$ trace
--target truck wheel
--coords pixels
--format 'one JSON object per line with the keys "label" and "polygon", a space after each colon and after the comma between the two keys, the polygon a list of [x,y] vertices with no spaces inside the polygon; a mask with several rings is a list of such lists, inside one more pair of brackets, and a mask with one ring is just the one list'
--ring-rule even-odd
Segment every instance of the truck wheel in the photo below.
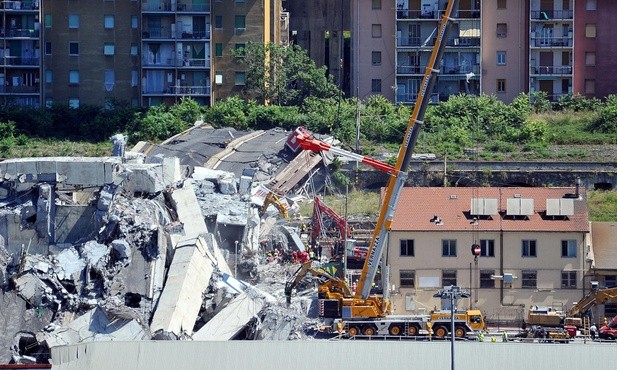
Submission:
{"label": "truck wheel", "polygon": [[369,336],[375,335],[375,328],[371,326],[369,326],[365,328],[363,334]]}
{"label": "truck wheel", "polygon": [[447,329],[445,327],[441,326],[438,326],[434,331],[436,337],[446,337],[447,333]]}
{"label": "truck wheel", "polygon": [[351,327],[350,327],[348,331],[348,335],[351,337],[353,337],[359,334],[359,330],[358,327],[353,326]]}
{"label": "truck wheel", "polygon": [[418,328],[416,326],[412,325],[410,325],[407,331],[407,334],[410,336],[417,336],[418,334]]}
{"label": "truck wheel", "polygon": [[455,330],[455,337],[460,338],[464,337],[466,333],[465,329],[461,327],[456,327]]}
{"label": "truck wheel", "polygon": [[396,324],[394,324],[390,326],[389,330],[389,334],[393,336],[397,336],[401,335],[401,331],[402,331],[400,326]]}

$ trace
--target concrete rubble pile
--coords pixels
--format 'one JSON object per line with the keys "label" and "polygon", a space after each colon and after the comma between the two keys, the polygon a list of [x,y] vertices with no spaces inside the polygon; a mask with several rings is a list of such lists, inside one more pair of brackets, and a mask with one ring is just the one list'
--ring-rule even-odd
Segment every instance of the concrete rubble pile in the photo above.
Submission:
{"label": "concrete rubble pile", "polygon": [[[296,267],[265,259],[260,237],[261,219],[256,206],[251,203],[250,184],[246,185],[232,173],[199,167],[182,166],[177,158],[158,157],[144,164],[144,156],[114,148],[119,157],[89,158],[31,158],[0,161],[0,316],[0,363],[46,363],[50,347],[100,340],[148,340],[152,339],[217,340],[246,339],[269,340],[306,339],[319,323],[314,312],[314,297],[301,297],[288,308],[284,303],[283,286]],[[291,231],[275,228],[275,244],[287,243]],[[124,143],[123,138],[114,137],[114,143]]]}

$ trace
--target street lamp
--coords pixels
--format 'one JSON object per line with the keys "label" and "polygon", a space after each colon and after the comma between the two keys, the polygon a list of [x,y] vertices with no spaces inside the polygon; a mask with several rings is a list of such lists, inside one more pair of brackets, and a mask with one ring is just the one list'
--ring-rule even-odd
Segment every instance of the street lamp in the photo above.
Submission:
{"label": "street lamp", "polygon": [[236,239],[235,244],[235,256],[234,273],[234,277],[237,278],[237,273],[238,255],[238,242]]}
{"label": "street lamp", "polygon": [[470,293],[464,290],[457,286],[451,286],[453,285],[440,290],[432,296],[434,297],[438,297],[442,299],[450,299],[451,327],[451,370],[455,369],[454,361],[455,355],[454,347],[455,339],[455,327],[454,323],[455,309],[455,301],[457,301],[461,298],[470,298]]}

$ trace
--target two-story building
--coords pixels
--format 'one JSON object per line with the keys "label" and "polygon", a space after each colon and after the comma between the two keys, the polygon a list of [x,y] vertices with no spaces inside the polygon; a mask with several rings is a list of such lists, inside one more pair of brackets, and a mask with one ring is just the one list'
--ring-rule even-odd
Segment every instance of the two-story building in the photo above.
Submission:
{"label": "two-story building", "polygon": [[[457,285],[471,292],[471,298],[463,300],[458,306],[480,308],[489,319],[511,321],[520,320],[531,305],[548,306],[565,310],[589,292],[591,278],[586,275],[590,267],[590,227],[584,189],[568,188],[452,188],[408,187],[403,190],[392,225],[385,257],[391,273],[390,286],[395,314],[423,313],[441,305],[439,299],[432,296],[444,286]],[[479,246],[479,257],[475,257],[472,253],[473,246]]]}

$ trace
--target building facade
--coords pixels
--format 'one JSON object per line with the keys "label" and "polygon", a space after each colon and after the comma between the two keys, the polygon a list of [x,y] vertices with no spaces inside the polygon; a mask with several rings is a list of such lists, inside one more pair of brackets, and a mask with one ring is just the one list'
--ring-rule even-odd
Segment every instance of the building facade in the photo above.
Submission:
{"label": "building facade", "polygon": [[[432,296],[437,290],[450,285],[457,285],[471,292],[471,298],[463,300],[460,306],[481,309],[490,319],[519,320],[524,316],[525,309],[533,305],[566,309],[586,295],[590,288],[589,272],[590,232],[584,191],[578,192],[573,188],[405,188],[396,211],[390,234],[386,258],[394,291],[392,298],[395,314],[423,313],[441,305],[439,299]],[[474,245],[480,245],[481,255],[476,259],[470,251]]]}

